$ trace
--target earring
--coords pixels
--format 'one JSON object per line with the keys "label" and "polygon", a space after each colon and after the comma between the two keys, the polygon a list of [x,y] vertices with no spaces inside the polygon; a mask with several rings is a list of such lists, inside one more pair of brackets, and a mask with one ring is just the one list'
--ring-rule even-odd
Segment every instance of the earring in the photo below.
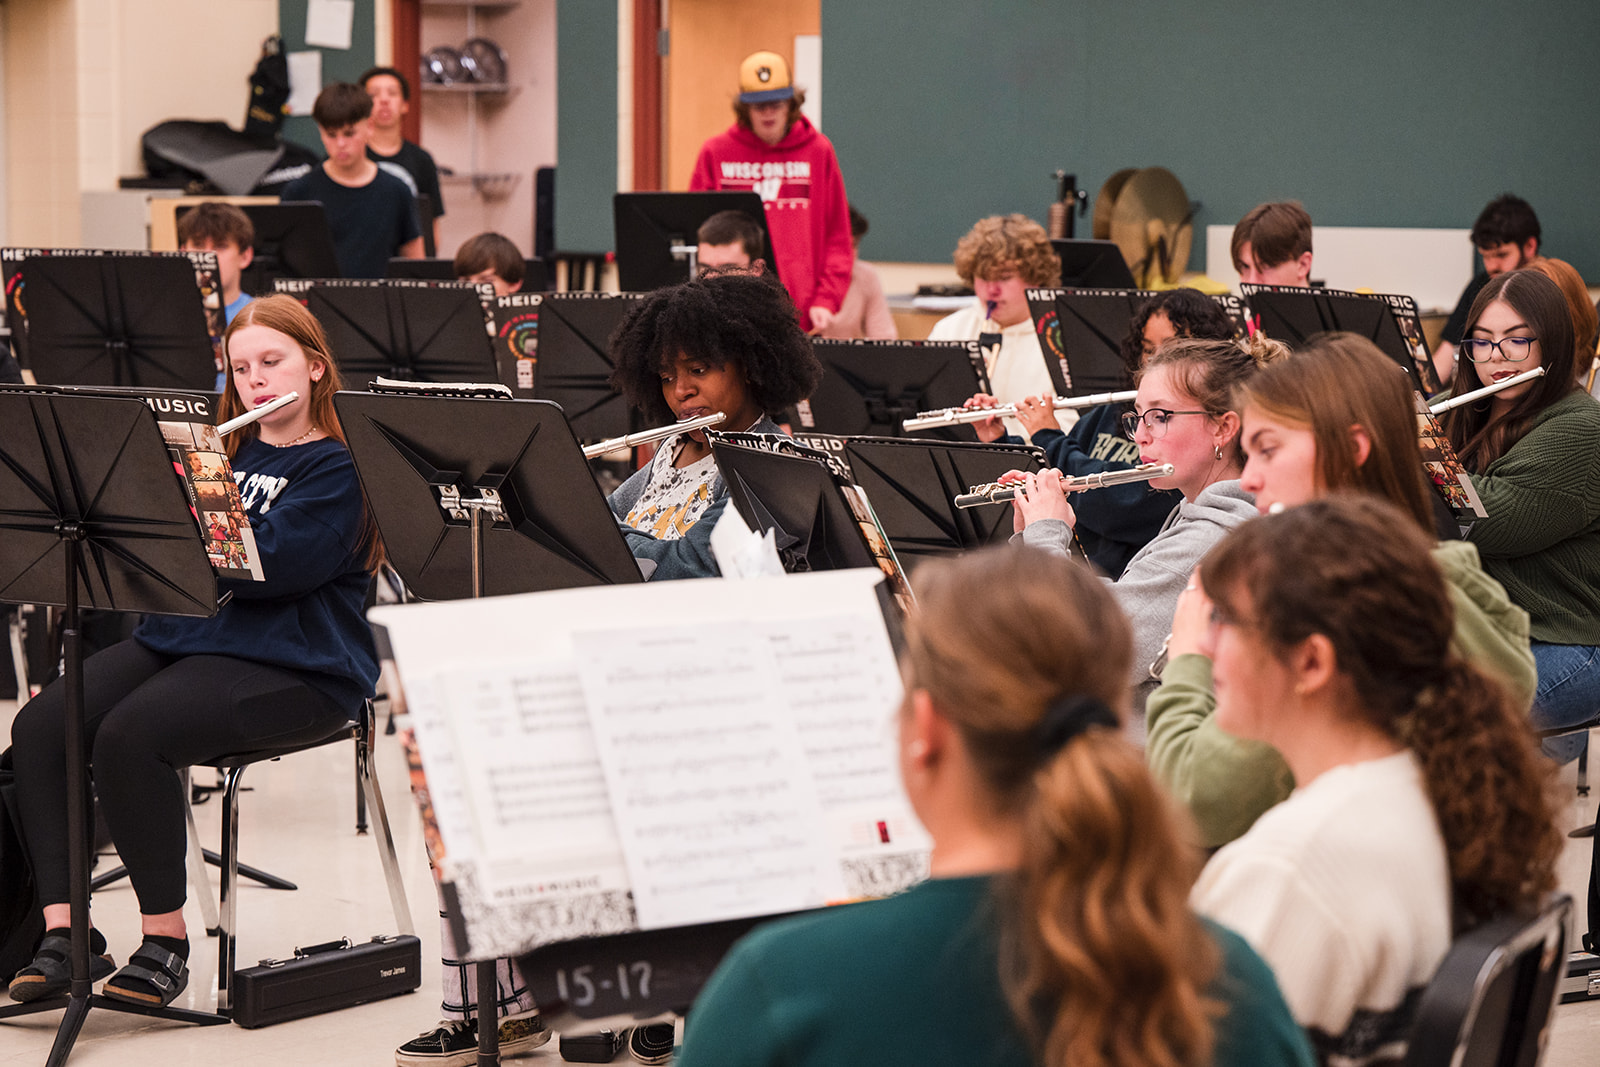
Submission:
{"label": "earring", "polygon": [[1221,461],[1223,456],[1219,445],[1214,445],[1214,453],[1216,460]]}

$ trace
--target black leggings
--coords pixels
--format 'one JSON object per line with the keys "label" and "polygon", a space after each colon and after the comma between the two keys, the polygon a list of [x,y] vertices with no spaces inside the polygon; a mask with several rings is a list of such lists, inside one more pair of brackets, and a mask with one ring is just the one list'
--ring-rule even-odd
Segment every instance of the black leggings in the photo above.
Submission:
{"label": "black leggings", "polygon": [[[129,639],[95,654],[84,662],[85,744],[102,813],[145,915],[180,910],[186,898],[186,828],[179,770],[227,754],[313,742],[333,734],[354,716],[293,671],[230,657],[203,655],[176,657],[155,653]],[[69,902],[63,686],[59,679],[21,709],[12,726],[18,808],[43,905]]]}

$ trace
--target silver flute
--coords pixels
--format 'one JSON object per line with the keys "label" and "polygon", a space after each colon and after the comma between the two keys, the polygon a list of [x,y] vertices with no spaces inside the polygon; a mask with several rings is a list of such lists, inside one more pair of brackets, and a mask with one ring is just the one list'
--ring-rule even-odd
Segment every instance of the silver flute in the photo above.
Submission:
{"label": "silver flute", "polygon": [[[1018,410],[1016,403],[988,408],[964,408],[956,407],[921,413],[903,422],[903,430],[908,432],[982,421],[998,417],[1014,417]],[[1136,398],[1136,391],[1131,390],[1071,397],[1056,397],[1052,403],[1053,410],[1072,410],[1098,406],[1111,403],[1130,402]]]}
{"label": "silver flute", "polygon": [[[1061,490],[1066,494],[1110,486],[1145,481],[1172,475],[1176,468],[1171,464],[1145,464],[1130,469],[1110,471],[1063,479]],[[1012,501],[1021,487],[1020,483],[1003,484],[996,482],[972,487],[968,492],[952,498],[957,508],[969,508]]]}
{"label": "silver flute", "polygon": [[726,417],[721,411],[654,429],[605,440],[584,447],[583,452],[586,459],[596,458],[609,452],[666,439],[673,435],[716,426],[725,421]]}
{"label": "silver flute", "polygon": [[1445,400],[1430,406],[1430,411],[1436,415],[1513,386],[1543,376],[1546,368],[1540,366],[1478,389]]}

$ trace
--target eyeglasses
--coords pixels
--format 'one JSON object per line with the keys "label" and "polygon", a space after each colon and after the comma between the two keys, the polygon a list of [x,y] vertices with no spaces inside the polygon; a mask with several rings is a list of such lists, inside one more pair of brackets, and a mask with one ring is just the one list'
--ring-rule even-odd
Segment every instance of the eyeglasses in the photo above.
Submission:
{"label": "eyeglasses", "polygon": [[1460,348],[1471,362],[1480,363],[1490,361],[1494,352],[1498,352],[1504,360],[1511,362],[1519,362],[1527,359],[1531,352],[1531,348],[1537,339],[1532,337],[1507,337],[1497,341],[1480,338],[1466,338],[1461,341]]}
{"label": "eyeglasses", "polygon": [[1141,421],[1149,431],[1153,439],[1163,438],[1167,431],[1169,421],[1173,416],[1190,414],[1201,415],[1211,415],[1209,411],[1199,410],[1174,411],[1160,408],[1152,408],[1142,413],[1129,411],[1121,416],[1121,422],[1124,434],[1130,440],[1134,439]]}

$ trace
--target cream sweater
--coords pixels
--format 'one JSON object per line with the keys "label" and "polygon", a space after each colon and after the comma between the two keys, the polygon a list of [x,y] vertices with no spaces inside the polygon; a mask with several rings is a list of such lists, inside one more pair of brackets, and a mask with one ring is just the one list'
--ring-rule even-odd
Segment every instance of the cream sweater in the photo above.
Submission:
{"label": "cream sweater", "polygon": [[1418,994],[1428,983],[1451,945],[1451,887],[1446,850],[1417,762],[1408,752],[1329,770],[1264,814],[1245,835],[1221,849],[1206,866],[1191,895],[1195,910],[1239,932],[1273,969],[1291,1011],[1311,1037],[1324,1064],[1360,1064],[1402,1053]]}
{"label": "cream sweater", "polygon": [[[1055,389],[1031,319],[1001,329],[1002,340],[998,357],[988,362],[987,368],[992,394],[1003,404],[1017,402],[1029,396],[1052,394]],[[942,319],[930,331],[929,340],[952,340],[967,341],[979,339],[985,318],[983,309],[975,303]],[[1004,423],[1007,433],[1027,441],[1028,435],[1016,419],[1005,419]],[[1075,411],[1061,411],[1056,414],[1064,430],[1077,420]]]}

